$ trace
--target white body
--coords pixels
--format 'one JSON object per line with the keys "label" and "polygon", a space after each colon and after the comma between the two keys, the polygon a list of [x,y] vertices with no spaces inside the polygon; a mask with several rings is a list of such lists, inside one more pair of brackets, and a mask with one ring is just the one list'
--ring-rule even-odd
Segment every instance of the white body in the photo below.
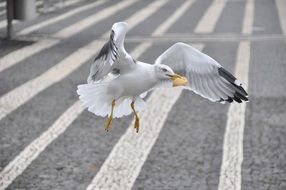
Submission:
{"label": "white body", "polygon": [[114,99],[118,99],[122,97],[131,97],[135,99],[140,95],[146,92],[155,87],[158,81],[157,80],[154,74],[155,70],[154,65],[147,64],[142,62],[137,62],[136,66],[134,65],[129,72],[126,72],[122,74],[110,81],[110,83],[108,87],[108,93],[110,94],[114,94]]}

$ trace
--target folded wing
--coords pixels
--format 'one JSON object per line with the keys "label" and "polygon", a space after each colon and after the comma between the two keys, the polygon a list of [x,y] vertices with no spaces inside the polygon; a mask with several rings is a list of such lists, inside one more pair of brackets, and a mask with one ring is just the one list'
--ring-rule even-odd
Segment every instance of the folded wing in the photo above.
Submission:
{"label": "folded wing", "polygon": [[233,102],[233,100],[240,103],[243,101],[248,101],[248,95],[243,88],[241,83],[230,73],[226,70],[216,61],[207,55],[188,45],[180,42],[172,46],[157,58],[155,64],[163,64],[167,65],[173,69],[177,73],[183,75],[187,77],[189,82],[188,89],[192,90],[197,94],[214,102],[219,102],[224,103],[225,101],[229,102]]}

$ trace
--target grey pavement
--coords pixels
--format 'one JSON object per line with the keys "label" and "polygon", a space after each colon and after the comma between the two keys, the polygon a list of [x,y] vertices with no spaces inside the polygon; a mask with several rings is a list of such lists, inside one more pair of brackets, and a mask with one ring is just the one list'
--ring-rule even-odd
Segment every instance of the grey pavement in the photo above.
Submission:
{"label": "grey pavement", "polygon": [[[241,190],[286,190],[286,184],[286,37],[282,30],[275,0],[255,0],[254,9],[253,31],[249,38],[251,42],[248,91],[250,100],[246,105],[243,145],[243,162],[241,166]],[[197,189],[195,190],[215,190],[219,188],[219,183],[223,152],[223,145],[229,104],[213,103],[189,91],[184,91],[168,114],[162,130],[132,186],[133,190]],[[59,190],[86,189],[126,130],[133,120],[133,115],[114,120],[112,131],[107,133],[104,129],[105,118],[98,117],[85,110],[70,124],[66,131],[49,144],[43,151],[6,189],[13,190],[40,190],[55,189]],[[76,86],[85,82],[91,61],[89,60],[65,78],[48,87],[0,120],[0,173],[23,150],[44,132],[71,106],[77,101]],[[39,76],[93,40],[97,39],[102,40],[101,35],[108,31],[114,22],[127,19],[135,13],[153,2],[152,0],[139,1],[92,25],[78,34],[60,41],[57,45],[39,52],[0,72],[0,98],[14,89]],[[234,73],[240,39],[227,40],[223,38],[235,35],[240,36],[242,32],[246,0],[218,0],[217,3],[226,3],[212,32],[201,35],[212,37],[220,35],[221,39],[209,41],[203,38],[204,47],[202,51],[210,55],[230,71]],[[175,39],[157,40],[140,56],[136,58],[142,61],[151,63],[175,41],[177,36],[184,36],[187,43],[194,44],[190,37],[197,36],[199,40],[201,34],[193,32],[213,1],[209,0],[194,0],[193,4],[162,36],[174,35]],[[43,40],[55,40],[53,34],[99,11],[114,5],[121,1],[105,0],[105,2],[97,7],[77,14],[24,36],[16,36],[11,42],[4,40],[5,30],[0,28],[0,59],[6,55]],[[148,36],[187,0],[170,0],[149,17],[130,30],[126,37],[135,37],[139,41],[125,42],[126,49],[130,52]],[[83,0],[75,5],[40,16],[34,20],[15,24],[15,33],[25,28],[59,16],[68,11],[95,2],[90,0]],[[280,38],[269,40],[269,35],[275,35]],[[262,37],[258,40],[251,41],[255,37]]]}

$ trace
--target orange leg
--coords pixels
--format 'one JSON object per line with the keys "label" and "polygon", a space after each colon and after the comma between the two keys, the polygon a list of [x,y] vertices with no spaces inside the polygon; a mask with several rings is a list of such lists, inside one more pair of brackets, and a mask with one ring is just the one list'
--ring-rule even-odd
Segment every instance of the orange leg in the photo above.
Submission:
{"label": "orange leg", "polygon": [[115,100],[113,100],[112,103],[111,112],[110,116],[109,116],[107,121],[105,125],[105,130],[108,131],[111,129],[112,121],[113,117],[113,113],[115,105]]}
{"label": "orange leg", "polygon": [[135,115],[135,122],[134,129],[135,127],[137,134],[139,131],[139,126],[140,128],[139,121],[139,117],[136,112],[134,106],[134,101],[132,101],[131,106],[132,109]]}

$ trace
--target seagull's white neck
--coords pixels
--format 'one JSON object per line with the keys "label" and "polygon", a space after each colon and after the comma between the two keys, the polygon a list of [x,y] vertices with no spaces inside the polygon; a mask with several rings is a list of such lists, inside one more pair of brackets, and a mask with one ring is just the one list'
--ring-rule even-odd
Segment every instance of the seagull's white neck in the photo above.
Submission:
{"label": "seagull's white neck", "polygon": [[144,76],[146,80],[150,80],[151,81],[155,84],[158,82],[159,82],[157,77],[156,74],[156,69],[155,65],[150,64],[138,61],[137,63],[139,67],[142,71],[142,73]]}

